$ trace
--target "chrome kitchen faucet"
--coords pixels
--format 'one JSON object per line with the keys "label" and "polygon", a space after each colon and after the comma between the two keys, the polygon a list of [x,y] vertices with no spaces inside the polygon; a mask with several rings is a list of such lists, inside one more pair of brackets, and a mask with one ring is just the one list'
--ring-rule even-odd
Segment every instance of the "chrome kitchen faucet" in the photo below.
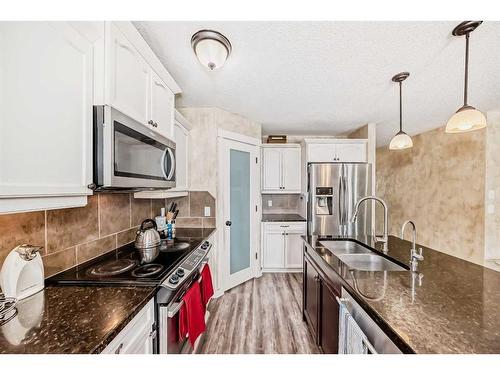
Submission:
{"label": "chrome kitchen faucet", "polygon": [[368,200],[373,200],[380,203],[383,207],[384,211],[384,231],[382,237],[375,236],[375,241],[383,243],[383,252],[386,253],[388,252],[388,208],[386,202],[380,198],[373,196],[366,196],[358,200],[356,204],[354,213],[351,219],[351,223],[355,223],[357,219],[359,208],[361,203]]}
{"label": "chrome kitchen faucet", "polygon": [[422,252],[422,248],[419,248],[419,252],[417,254],[416,246],[416,242],[417,232],[416,227],[414,222],[410,220],[407,220],[407,221],[403,223],[401,230],[401,239],[404,239],[404,233],[406,225],[409,224],[411,225],[413,233],[412,236],[412,247],[410,251],[410,268],[412,272],[417,272],[418,266],[418,262],[423,260],[424,258]]}

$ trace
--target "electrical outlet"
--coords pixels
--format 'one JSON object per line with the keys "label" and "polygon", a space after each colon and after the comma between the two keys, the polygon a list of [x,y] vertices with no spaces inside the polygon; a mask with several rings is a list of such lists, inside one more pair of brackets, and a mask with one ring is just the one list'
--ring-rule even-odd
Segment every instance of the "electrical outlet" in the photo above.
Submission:
{"label": "electrical outlet", "polygon": [[495,206],[494,204],[490,204],[486,207],[488,207],[488,214],[494,214],[495,212]]}
{"label": "electrical outlet", "polygon": [[268,200],[267,203],[267,205],[268,207],[272,207],[272,200]]}
{"label": "electrical outlet", "polygon": [[206,217],[210,217],[211,212],[209,211],[211,211],[209,206],[205,206],[204,209],[204,216]]}
{"label": "electrical outlet", "polygon": [[495,200],[495,190],[492,189],[488,191],[488,199],[491,201]]}

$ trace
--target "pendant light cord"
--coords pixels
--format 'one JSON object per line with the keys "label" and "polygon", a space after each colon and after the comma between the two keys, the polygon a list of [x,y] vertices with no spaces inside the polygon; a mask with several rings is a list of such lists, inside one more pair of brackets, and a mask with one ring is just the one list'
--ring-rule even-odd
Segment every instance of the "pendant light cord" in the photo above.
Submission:
{"label": "pendant light cord", "polygon": [[399,84],[399,88],[400,104],[400,132],[402,132],[402,83],[400,80]]}
{"label": "pendant light cord", "polygon": [[469,50],[469,33],[467,33],[466,36],[466,45],[465,64],[465,75],[464,94],[464,106],[467,106],[468,94],[468,70]]}

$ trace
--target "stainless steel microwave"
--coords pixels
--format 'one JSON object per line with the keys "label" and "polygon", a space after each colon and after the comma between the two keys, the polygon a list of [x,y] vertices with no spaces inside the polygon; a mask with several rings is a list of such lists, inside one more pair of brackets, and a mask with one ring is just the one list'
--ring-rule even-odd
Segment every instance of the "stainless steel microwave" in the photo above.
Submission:
{"label": "stainless steel microwave", "polygon": [[94,184],[90,187],[98,191],[115,190],[166,189],[175,187],[175,170],[176,166],[175,153],[175,143],[151,130],[146,126],[138,122],[109,106],[94,106],[93,111],[93,176]]}

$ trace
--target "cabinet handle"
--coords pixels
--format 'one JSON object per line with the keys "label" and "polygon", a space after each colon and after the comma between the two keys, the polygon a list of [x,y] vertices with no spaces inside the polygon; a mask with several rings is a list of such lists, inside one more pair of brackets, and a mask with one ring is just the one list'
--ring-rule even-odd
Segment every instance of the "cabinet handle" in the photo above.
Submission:
{"label": "cabinet handle", "polygon": [[121,343],[115,351],[115,354],[120,354],[121,351],[123,347],[123,343]]}

